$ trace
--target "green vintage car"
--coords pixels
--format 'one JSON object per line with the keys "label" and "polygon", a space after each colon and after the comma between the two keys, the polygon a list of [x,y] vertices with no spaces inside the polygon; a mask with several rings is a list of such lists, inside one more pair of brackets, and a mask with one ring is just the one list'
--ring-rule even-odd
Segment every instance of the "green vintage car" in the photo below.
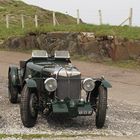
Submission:
{"label": "green vintage car", "polygon": [[8,86],[9,90],[9,99],[11,103],[18,103],[18,95],[21,94],[20,110],[22,123],[26,127],[33,127],[37,121],[38,112],[40,112],[47,116],[51,114],[55,115],[59,115],[72,118],[72,117],[83,116],[90,116],[95,112],[96,127],[101,129],[104,125],[106,116],[107,102],[107,88],[111,88],[111,84],[103,78],[82,78],[81,73],[76,67],[71,64],[70,55],[68,51],[55,51],[54,55],[49,55],[46,51],[42,50],[34,50],[30,59],[26,61],[20,61],[20,68],[14,66],[10,66],[8,74],[9,84]]}

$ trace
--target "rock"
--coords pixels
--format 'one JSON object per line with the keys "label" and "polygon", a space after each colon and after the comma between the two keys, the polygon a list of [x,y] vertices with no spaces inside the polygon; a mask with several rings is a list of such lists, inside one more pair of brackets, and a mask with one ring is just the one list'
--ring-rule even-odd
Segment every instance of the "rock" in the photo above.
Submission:
{"label": "rock", "polygon": [[134,41],[134,40],[121,39],[113,36],[100,36],[96,37],[94,33],[84,32],[77,33],[75,32],[58,32],[40,33],[30,32],[24,37],[12,37],[8,39],[1,44],[1,47],[16,49],[18,48],[29,49],[44,49],[48,51],[48,53],[52,53],[52,55],[55,50],[68,50],[73,55],[75,54],[87,56],[91,56],[95,53],[97,57],[98,55],[100,60],[102,58],[110,58],[113,60],[117,60],[128,59],[132,56],[135,56],[136,59],[140,54],[140,41],[138,40]]}

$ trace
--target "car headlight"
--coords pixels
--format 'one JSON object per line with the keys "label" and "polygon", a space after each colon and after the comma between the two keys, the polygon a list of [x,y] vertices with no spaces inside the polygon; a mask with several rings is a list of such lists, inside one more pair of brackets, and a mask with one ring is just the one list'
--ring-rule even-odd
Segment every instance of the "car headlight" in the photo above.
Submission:
{"label": "car headlight", "polygon": [[83,89],[88,92],[89,92],[93,90],[95,86],[95,83],[93,79],[91,78],[86,78],[82,83]]}
{"label": "car headlight", "polygon": [[57,81],[53,78],[48,78],[44,81],[45,87],[45,89],[50,92],[52,92],[56,90],[57,88]]}

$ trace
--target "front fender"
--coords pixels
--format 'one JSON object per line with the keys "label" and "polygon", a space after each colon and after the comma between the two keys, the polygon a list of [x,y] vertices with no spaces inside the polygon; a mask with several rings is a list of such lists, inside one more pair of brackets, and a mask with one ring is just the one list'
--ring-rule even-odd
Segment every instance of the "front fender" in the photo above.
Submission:
{"label": "front fender", "polygon": [[101,85],[105,87],[106,88],[111,88],[112,86],[108,81],[104,79],[104,80],[101,81]]}
{"label": "front fender", "polygon": [[11,83],[12,81],[13,86],[15,86],[19,85],[20,82],[19,81],[18,69],[19,68],[15,66],[11,66],[9,67],[8,78],[11,78]]}
{"label": "front fender", "polygon": [[37,88],[37,85],[35,80],[27,78],[26,80],[25,78],[25,83],[26,83],[28,88]]}

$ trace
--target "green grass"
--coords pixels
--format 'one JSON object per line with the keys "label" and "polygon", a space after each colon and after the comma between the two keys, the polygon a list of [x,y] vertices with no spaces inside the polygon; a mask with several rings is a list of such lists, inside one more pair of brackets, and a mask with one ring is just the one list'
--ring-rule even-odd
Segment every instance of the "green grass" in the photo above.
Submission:
{"label": "green grass", "polygon": [[[76,32],[94,32],[96,36],[101,35],[113,35],[121,38],[134,39],[140,39],[140,27],[117,26],[103,25],[100,26],[98,25],[84,24],[76,25],[76,20],[74,17],[64,14],[57,12],[56,13],[57,20],[59,21],[60,25],[56,26],[57,27],[52,26],[52,11],[42,9],[38,7],[30,5],[28,5],[19,0],[19,1],[10,0],[9,2],[3,2],[5,3],[0,2],[0,41],[13,36],[19,36],[27,34],[29,32],[50,32],[57,31]],[[6,30],[5,19],[5,15],[7,14],[11,14],[10,19],[10,28]],[[37,14],[39,18],[39,28],[36,29],[34,26],[34,15]],[[25,29],[21,29],[21,14],[25,15]]]}
{"label": "green grass", "polygon": [[86,56],[74,55],[70,58],[72,58],[72,60],[76,60],[81,61],[92,63],[101,63],[106,65],[118,67],[126,69],[132,69],[140,71],[140,60],[123,60],[113,61],[110,59],[106,59],[100,60],[102,59],[96,60],[92,60]]}
{"label": "green grass", "polygon": [[[45,31],[46,31],[50,30],[49,28],[52,23],[52,11],[43,9],[35,6],[29,5],[26,4],[19,0],[20,1],[14,0],[3,1],[1,2],[0,0],[0,40],[3,40],[7,38],[12,36],[16,36],[25,35],[25,33],[32,31],[36,31],[34,23],[34,18],[35,14],[38,15],[39,26],[41,26],[45,25],[46,27]],[[76,19],[71,16],[63,14],[59,12],[56,12],[56,15],[59,19],[60,24],[74,24],[76,23]],[[25,25],[26,29],[23,30],[21,27],[21,14],[25,15],[24,16]],[[6,27],[5,19],[7,14],[9,14],[9,23],[10,27],[8,30]],[[53,30],[51,26],[51,32]],[[42,31],[44,28],[43,26]]]}
{"label": "green grass", "polygon": [[15,138],[30,139],[37,138],[35,139],[48,138],[70,138],[81,137],[85,136],[92,137],[105,136],[107,136],[103,134],[99,135],[94,133],[85,133],[81,134],[63,134],[59,135],[49,134],[12,134],[14,135],[8,134],[0,134],[0,139],[5,138],[9,138],[10,137]]}
{"label": "green grass", "polygon": [[34,32],[38,33],[43,32],[53,32],[57,31],[72,32],[94,32],[96,36],[105,35],[111,35],[116,36],[120,38],[131,39],[140,39],[140,27],[127,27],[129,26],[119,27],[115,26],[103,25],[102,26],[96,25],[83,24],[79,25],[64,25],[54,26],[50,24],[40,26],[39,28],[36,28],[32,25],[31,24],[27,25],[25,29],[21,29],[20,24],[19,26],[15,25],[13,25],[8,29],[7,30],[4,24],[0,24],[0,39],[3,40],[10,37],[15,36],[21,36],[25,35],[30,32]]}
{"label": "green grass", "polygon": [[74,55],[71,56],[72,61],[73,60],[77,60],[87,62],[92,62],[88,57],[83,55],[84,56],[74,54]]}
{"label": "green grass", "polygon": [[132,69],[140,71],[140,59],[139,61],[137,60],[123,60],[119,61],[115,61],[117,62],[111,61],[104,61],[103,63],[107,65],[119,67],[128,69]]}

